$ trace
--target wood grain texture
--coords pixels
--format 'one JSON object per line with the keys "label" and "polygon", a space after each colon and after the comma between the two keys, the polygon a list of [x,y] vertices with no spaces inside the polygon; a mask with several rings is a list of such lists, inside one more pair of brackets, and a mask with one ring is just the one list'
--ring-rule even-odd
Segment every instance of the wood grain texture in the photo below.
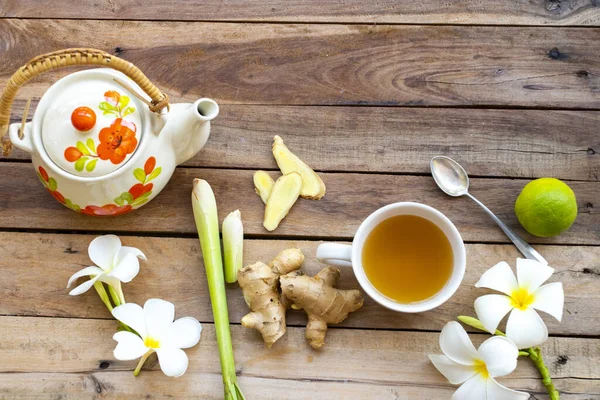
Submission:
{"label": "wood grain texture", "polygon": [[337,0],[319,1],[252,0],[229,2],[222,0],[188,0],[184,1],[166,0],[146,0],[142,3],[133,0],[100,2],[91,0],[81,0],[75,3],[65,0],[56,0],[50,3],[33,0],[0,0],[0,18],[90,18],[90,12],[98,19],[167,20],[212,21],[262,21],[378,23],[446,24],[525,25],[600,25],[600,11],[596,2],[592,0],[569,0],[565,1],[535,0],[531,1],[523,0],[454,0],[441,3],[437,0],[425,0],[417,2],[406,0],[386,0],[375,2],[356,0],[341,1]]}
{"label": "wood grain texture", "polygon": [[[233,170],[186,168],[178,168],[168,185],[158,197],[140,210],[115,218],[97,218],[76,214],[58,203],[47,193],[37,179],[31,164],[6,162],[0,164],[0,227],[19,229],[130,232],[149,232],[165,234],[197,234],[192,212],[190,198],[192,180],[197,177],[207,180],[214,189],[221,218],[236,208],[242,212],[246,234],[254,236],[272,236],[262,226],[264,205],[254,191],[252,180],[253,170]],[[321,173],[328,190],[326,196],[318,201],[300,200],[274,233],[280,237],[324,237],[351,238],[363,219],[378,208],[397,201],[417,201],[433,206],[448,216],[456,225],[465,240],[481,242],[508,242],[506,236],[480,208],[466,198],[450,198],[438,189],[430,176],[382,175],[339,173]],[[600,244],[600,214],[596,211],[600,190],[600,182],[568,182],[578,198],[579,216],[569,231],[553,238],[544,239],[530,236],[519,226],[513,211],[514,202],[527,180],[479,179],[471,179],[471,192],[527,240],[534,243]]]}
{"label": "wood grain texture", "polygon": [[[600,136],[597,128],[600,124],[600,112],[517,110],[484,110],[370,107],[316,107],[223,105],[218,118],[212,122],[210,139],[201,154],[187,162],[185,166],[265,169],[278,169],[270,150],[274,135],[281,135],[291,149],[316,170],[323,171],[402,173],[429,173],[429,162],[433,156],[442,154],[452,157],[465,165],[472,174],[480,176],[535,178],[548,176],[565,179],[600,181]],[[21,121],[24,101],[18,101],[13,112],[14,122]],[[29,155],[16,149],[9,159],[18,160],[29,159]]]}
{"label": "wood grain texture", "polygon": [[[88,398],[107,398],[115,400],[129,400],[137,398],[142,394],[146,394],[153,399],[206,399],[219,400],[223,399],[222,380],[219,374],[188,372],[175,383],[163,375],[161,371],[145,371],[135,379],[129,371],[97,371],[86,373],[0,373],[0,399],[47,400],[79,400],[84,396]],[[310,400],[325,398],[329,400],[365,399],[379,400],[400,399],[429,400],[448,400],[456,389],[447,385],[421,386],[417,384],[395,383],[380,385],[367,382],[325,381],[307,379],[301,380],[265,378],[241,375],[238,380],[247,398],[266,400],[279,400],[283,399]],[[595,379],[590,381],[573,378],[556,379],[562,391],[561,400],[588,400],[597,394]],[[545,393],[534,384],[533,379],[520,380],[521,387],[533,387],[527,391],[539,399],[544,398]],[[503,384],[511,384],[510,380],[502,379]]]}
{"label": "wood grain texture", "polygon": [[[440,352],[437,333],[422,333],[335,329],[329,333],[327,346],[317,353],[305,343],[303,328],[290,328],[285,336],[271,349],[266,349],[257,336],[240,326],[232,326],[232,334],[238,374],[242,376],[305,381],[308,386],[313,380],[355,383],[367,383],[397,386],[421,386],[450,388],[444,377],[438,373],[428,359],[427,354]],[[0,361],[0,372],[17,372],[86,373],[100,371],[101,362],[106,371],[121,370],[132,371],[137,361],[117,361],[111,355],[116,343],[111,338],[117,325],[112,321],[41,318],[0,317],[0,331],[5,343]],[[558,389],[594,396],[599,395],[600,357],[600,339],[550,338],[544,345],[544,353],[547,365]],[[190,361],[187,375],[175,384],[185,392],[193,388],[190,378],[195,373],[218,373],[220,369],[213,324],[204,324],[202,338],[199,345],[187,351]],[[500,378],[500,382],[512,388],[540,393],[544,390],[537,371],[528,359],[521,359],[515,371],[507,377]],[[472,335],[474,343],[479,344],[490,335]],[[167,378],[154,374],[155,382],[173,382]],[[149,369],[159,369],[155,359],[147,365]]]}
{"label": "wood grain texture", "polygon": [[[219,23],[72,20],[30,20],[0,19],[0,79],[5,79],[31,57],[53,50],[85,44],[116,53],[135,64],[176,101],[183,99],[193,100],[201,96],[211,97],[224,104],[345,105],[427,106],[502,106],[600,109],[600,71],[598,61],[600,50],[600,28],[548,28],[439,26],[243,24]],[[65,71],[45,75],[20,93],[20,99],[39,95]]]}
{"label": "wood grain texture", "polygon": [[[79,297],[70,297],[65,285],[71,275],[90,263],[86,249],[93,236],[17,233],[1,233],[0,238],[0,268],[3,272],[3,283],[0,287],[0,315],[94,318],[111,318],[93,290]],[[122,237],[124,244],[140,248],[149,259],[142,264],[141,271],[134,281],[124,286],[126,297],[129,302],[143,303],[147,298],[159,297],[173,302],[183,315],[191,315],[204,322],[211,322],[213,318],[198,239],[186,239],[138,237]],[[455,295],[444,305],[434,310],[419,314],[399,314],[381,307],[369,298],[365,298],[365,305],[342,323],[343,327],[415,330],[441,330],[445,323],[459,315],[474,315],[473,304],[476,298],[490,291],[475,288],[474,284],[487,269],[504,259],[512,265],[519,252],[511,245],[479,245],[467,245],[467,270],[463,283]],[[538,249],[557,271],[551,280],[563,282],[565,293],[565,311],[561,324],[549,316],[544,316],[551,334],[592,336],[600,334],[600,269],[597,261],[600,257],[600,247],[539,246]],[[314,259],[319,242],[273,240],[246,240],[245,245],[245,265],[257,261],[269,262],[279,251],[291,247],[303,249],[306,259],[303,269],[308,275],[314,275],[324,266]],[[238,323],[249,310],[236,283],[228,286],[227,295],[231,322]],[[340,289],[360,288],[351,268],[341,268]],[[304,326],[306,321],[305,313],[290,311],[288,321],[290,325]]]}

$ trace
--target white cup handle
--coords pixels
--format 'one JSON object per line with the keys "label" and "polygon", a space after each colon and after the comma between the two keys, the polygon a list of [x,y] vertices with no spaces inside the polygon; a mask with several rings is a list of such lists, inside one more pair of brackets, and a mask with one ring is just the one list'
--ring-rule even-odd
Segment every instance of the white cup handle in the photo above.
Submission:
{"label": "white cup handle", "polygon": [[340,267],[351,267],[352,246],[350,245],[334,243],[322,243],[318,248],[316,254],[317,259],[322,263]]}
{"label": "white cup handle", "polygon": [[21,123],[14,123],[9,126],[9,135],[10,139],[14,146],[20,149],[29,153],[33,153],[34,149],[31,134],[31,122],[27,122],[24,127],[24,131],[23,140],[19,136],[19,131],[21,127]]}

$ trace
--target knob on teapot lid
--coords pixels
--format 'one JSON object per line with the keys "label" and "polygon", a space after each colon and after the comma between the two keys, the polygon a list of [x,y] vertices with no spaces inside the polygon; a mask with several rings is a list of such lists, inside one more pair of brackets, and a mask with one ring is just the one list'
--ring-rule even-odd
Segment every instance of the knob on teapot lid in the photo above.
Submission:
{"label": "knob on teapot lid", "polygon": [[44,150],[52,161],[63,170],[75,175],[85,177],[96,177],[108,174],[123,166],[138,148],[143,130],[143,113],[148,111],[143,104],[115,81],[115,77],[125,81],[125,76],[115,71],[102,69],[77,72],[58,81],[42,98],[35,117],[40,117],[39,124]]}

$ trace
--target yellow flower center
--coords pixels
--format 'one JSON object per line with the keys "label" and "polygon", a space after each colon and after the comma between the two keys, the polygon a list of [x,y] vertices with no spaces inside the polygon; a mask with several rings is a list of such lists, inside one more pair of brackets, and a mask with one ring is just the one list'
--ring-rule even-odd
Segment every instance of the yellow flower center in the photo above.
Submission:
{"label": "yellow flower center", "polygon": [[524,288],[520,288],[513,291],[511,297],[511,304],[512,306],[521,310],[526,310],[534,301],[534,295]]}
{"label": "yellow flower center", "polygon": [[148,337],[144,340],[144,344],[146,347],[153,348],[159,348],[160,346],[160,342],[154,338]]}
{"label": "yellow flower center", "polygon": [[489,377],[489,373],[486,366],[485,362],[479,359],[476,359],[474,365],[474,369],[476,373],[481,375],[484,379],[488,379]]}

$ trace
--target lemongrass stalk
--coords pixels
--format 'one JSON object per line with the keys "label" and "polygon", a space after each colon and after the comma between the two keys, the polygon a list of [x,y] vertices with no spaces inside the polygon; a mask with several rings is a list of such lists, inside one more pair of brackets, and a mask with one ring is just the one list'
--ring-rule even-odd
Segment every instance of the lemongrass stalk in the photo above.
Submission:
{"label": "lemongrass stalk", "polygon": [[[519,356],[525,356],[529,357],[538,370],[542,378],[542,382],[546,388],[551,400],[560,400],[560,394],[553,384],[549,371],[543,360],[541,350],[539,347],[531,347],[533,348],[521,349],[519,351]],[[465,324],[480,330],[486,331],[481,322],[476,318],[465,316],[459,316],[458,319]],[[506,336],[502,331],[496,330],[495,334],[501,336]]]}
{"label": "lemongrass stalk", "polygon": [[238,388],[230,330],[223,267],[222,263],[216,200],[213,192],[208,182],[194,178],[192,196],[193,211],[202,251],[212,306],[220,358],[225,395],[225,400],[241,400],[245,397]]}
{"label": "lemongrass stalk", "polygon": [[228,215],[224,220],[222,226],[224,261],[225,282],[230,283],[235,283],[237,280],[237,271],[243,267],[243,227],[240,210],[236,210]]}

